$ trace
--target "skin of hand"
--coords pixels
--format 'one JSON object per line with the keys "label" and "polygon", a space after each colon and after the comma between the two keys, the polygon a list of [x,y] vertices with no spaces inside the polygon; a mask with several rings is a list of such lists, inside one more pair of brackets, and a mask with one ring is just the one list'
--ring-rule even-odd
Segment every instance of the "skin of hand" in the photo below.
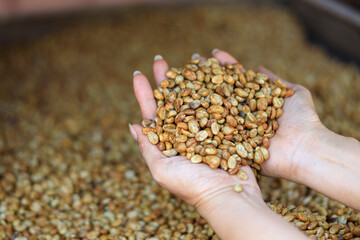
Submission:
{"label": "skin of hand", "polygon": [[[302,86],[290,83],[280,79],[295,90],[295,94],[291,97],[285,99],[285,103],[283,107],[284,114],[278,119],[279,128],[274,137],[270,139],[270,149],[269,147],[270,158],[262,164],[262,174],[273,177],[284,178],[307,186],[325,195],[346,205],[359,210],[360,206],[360,142],[353,138],[341,136],[327,129],[321,122],[316,112],[310,91]],[[267,74],[272,81],[279,77],[263,67],[259,67],[257,71]]]}
{"label": "skin of hand", "polygon": [[[142,125],[129,125],[131,134],[138,143],[141,151],[155,181],[166,189],[197,208],[198,212],[209,222],[219,236],[223,239],[237,239],[241,237],[245,239],[258,239],[273,238],[275,235],[277,239],[306,239],[303,234],[268,208],[262,198],[261,192],[251,169],[247,166],[242,168],[247,174],[249,179],[245,181],[241,181],[236,175],[230,175],[225,171],[218,169],[212,169],[208,166],[204,164],[194,164],[184,157],[178,156],[169,158],[164,156],[157,148],[156,146],[151,144],[142,132]],[[156,110],[156,104],[151,86],[146,76],[138,72],[134,72],[134,90],[141,109],[143,119],[154,119]],[[153,67],[155,81],[157,85],[166,78],[164,73],[169,69],[166,61],[156,56]],[[236,62],[233,58],[225,52],[219,50],[214,53],[214,57],[218,58],[222,64],[226,62]],[[235,183],[240,183],[245,187],[242,193],[234,193],[233,188]],[[261,232],[258,231],[258,223],[263,226]],[[281,236],[278,235],[281,230]]]}
{"label": "skin of hand", "polygon": [[[163,187],[196,207],[203,202],[227,191],[232,191],[233,185],[240,183],[244,185],[244,189],[251,197],[254,201],[263,202],[261,192],[251,169],[247,166],[242,168],[247,174],[249,178],[247,181],[242,181],[235,175],[230,175],[220,169],[212,169],[208,166],[204,164],[192,164],[186,157],[178,156],[169,158],[165,156],[158,150],[156,146],[151,144],[142,132],[142,126],[133,124],[130,128],[131,133],[137,141],[140,149],[149,168],[155,180]],[[156,103],[153,96],[153,92],[150,84],[147,78],[143,74],[139,73],[134,75],[134,90],[141,109],[143,119],[154,119],[156,115]],[[162,59],[154,60],[153,68],[156,85],[166,78],[164,73],[169,69],[166,61]]]}
{"label": "skin of hand", "polygon": [[[287,179],[307,186],[346,205],[360,210],[360,142],[356,139],[339,135],[326,128],[321,122],[315,108],[310,91],[303,86],[291,83],[281,79],[288,87],[294,89],[294,95],[286,99],[283,108],[284,114],[278,119],[279,127],[274,137],[270,139],[270,149],[269,147],[270,158],[261,165],[261,173],[267,176]],[[232,63],[238,62],[232,56],[226,53],[220,51],[213,54],[223,63],[227,62]],[[272,81],[279,77],[263,67],[259,67],[257,71],[268,75]]]}

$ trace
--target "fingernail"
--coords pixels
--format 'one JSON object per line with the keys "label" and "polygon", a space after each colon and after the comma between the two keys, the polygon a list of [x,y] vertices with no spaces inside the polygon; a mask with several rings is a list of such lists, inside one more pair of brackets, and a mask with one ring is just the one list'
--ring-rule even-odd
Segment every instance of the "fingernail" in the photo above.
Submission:
{"label": "fingernail", "polygon": [[141,72],[137,70],[135,72],[134,70],[133,76],[135,76],[139,74],[141,74]]}
{"label": "fingernail", "polygon": [[137,141],[137,135],[131,124],[129,122],[129,129],[131,134],[136,141]]}
{"label": "fingernail", "polygon": [[200,58],[200,55],[198,53],[194,53],[191,58],[193,60]]}
{"label": "fingernail", "polygon": [[220,50],[216,48],[212,50],[212,55],[213,55],[218,51]]}
{"label": "fingernail", "polygon": [[164,58],[160,55],[156,55],[154,58],[154,61],[161,60]]}

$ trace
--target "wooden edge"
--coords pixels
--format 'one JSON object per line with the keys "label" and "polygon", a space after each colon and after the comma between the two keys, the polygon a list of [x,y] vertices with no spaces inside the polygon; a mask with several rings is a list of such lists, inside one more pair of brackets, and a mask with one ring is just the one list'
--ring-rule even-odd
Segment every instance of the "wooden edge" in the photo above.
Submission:
{"label": "wooden edge", "polygon": [[359,28],[360,28],[360,12],[338,1],[332,0],[303,0],[303,2],[305,2],[310,5],[314,6],[327,12]]}

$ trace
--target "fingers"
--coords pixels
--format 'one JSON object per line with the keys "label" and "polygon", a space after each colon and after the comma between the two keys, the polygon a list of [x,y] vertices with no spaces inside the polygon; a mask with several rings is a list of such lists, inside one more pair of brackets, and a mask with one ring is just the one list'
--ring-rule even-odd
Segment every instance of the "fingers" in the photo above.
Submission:
{"label": "fingers", "polygon": [[154,76],[157,87],[161,82],[162,81],[166,79],[165,73],[169,70],[169,68],[167,62],[165,61],[161,55],[156,55],[154,59],[153,68]]}
{"label": "fingers", "polygon": [[[169,67],[167,63],[163,58],[161,55],[156,55],[154,59],[153,68],[154,76],[156,84],[157,85],[159,85],[161,82],[162,81],[167,79],[165,75],[166,71],[170,70],[169,69]],[[198,53],[194,53],[191,58],[192,60],[196,59],[200,59],[200,61],[202,61],[206,60],[206,58],[202,56],[201,57]]]}
{"label": "fingers", "polygon": [[136,139],[138,143],[141,152],[144,157],[145,160],[149,167],[150,168],[154,168],[154,164],[163,157],[163,156],[156,146],[150,143],[147,137],[142,132],[142,126],[137,124],[133,125],[130,125],[130,132],[131,132],[133,136],[135,132],[136,136]]}
{"label": "fingers", "polygon": [[142,117],[145,119],[154,119],[156,114],[156,109],[157,109],[155,100],[153,96],[153,93],[152,88],[148,80],[145,75],[138,71],[135,71],[133,81],[134,91],[142,113]]}
{"label": "fingers", "polygon": [[216,49],[215,48],[212,52],[212,55],[220,61],[220,64],[224,65],[226,63],[234,64],[238,62],[235,58],[228,53],[224,51]]}
{"label": "fingers", "polygon": [[269,70],[262,66],[260,66],[257,68],[257,72],[259,72],[263,73],[267,75],[271,81],[275,81],[276,78],[280,79],[280,80],[286,84],[288,88],[292,88],[296,86],[296,85],[283,79],[282,79],[273,73]]}
{"label": "fingers", "polygon": [[[223,65],[227,62],[228,63],[233,64],[238,62],[233,56],[226,52],[221,50],[215,49],[212,52],[213,56],[218,59],[221,64]],[[260,66],[259,68],[258,66],[257,72],[260,72],[265,74],[269,76],[270,80],[275,81],[276,78],[280,79],[282,81],[289,87],[295,87],[296,85],[292,83],[282,79],[281,78],[277,76],[269,70],[262,66]]]}
{"label": "fingers", "polygon": [[201,60],[199,61],[205,61],[207,58],[198,54],[199,53],[194,53],[191,58],[192,60],[199,59]]}

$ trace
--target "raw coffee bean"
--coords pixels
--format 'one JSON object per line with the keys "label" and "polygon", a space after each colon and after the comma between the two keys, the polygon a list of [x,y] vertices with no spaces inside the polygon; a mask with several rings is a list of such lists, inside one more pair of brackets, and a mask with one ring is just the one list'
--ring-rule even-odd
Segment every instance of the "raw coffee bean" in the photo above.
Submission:
{"label": "raw coffee bean", "polygon": [[218,105],[211,105],[208,110],[209,113],[216,113],[220,114],[224,113],[225,110],[222,106]]}
{"label": "raw coffee bean", "polygon": [[269,158],[269,153],[267,149],[268,148],[262,147],[260,147],[260,149],[264,158],[264,160],[268,160]]}
{"label": "raw coffee bean", "polygon": [[217,154],[217,149],[213,146],[205,148],[205,153],[209,155],[213,155]]}
{"label": "raw coffee bean", "polygon": [[279,87],[282,88],[287,88],[287,85],[280,80],[281,79],[276,78],[275,80],[275,84]]}
{"label": "raw coffee bean", "polygon": [[166,71],[165,75],[167,78],[174,79],[176,78],[177,74],[175,71],[169,70],[167,71]]}
{"label": "raw coffee bean", "polygon": [[201,101],[199,100],[194,100],[189,104],[190,108],[195,109],[199,108],[201,104]]}
{"label": "raw coffee bean", "polygon": [[259,164],[263,163],[264,161],[264,157],[262,151],[259,149],[255,151],[254,157],[254,161]]}
{"label": "raw coffee bean", "polygon": [[202,131],[197,132],[195,136],[195,139],[198,141],[204,141],[208,136],[208,132],[206,130],[202,130]]}
{"label": "raw coffee bean", "polygon": [[168,157],[172,157],[177,155],[178,152],[174,149],[171,149],[163,151],[163,154]]}
{"label": "raw coffee bean", "polygon": [[237,155],[238,153],[240,157],[245,158],[247,157],[248,153],[244,147],[242,143],[238,143],[237,145],[236,143],[236,149]]}
{"label": "raw coffee bean", "polygon": [[196,74],[190,70],[188,69],[187,68],[184,72],[184,77],[189,80],[193,81],[196,80]]}
{"label": "raw coffee bean", "polygon": [[215,84],[221,84],[224,80],[222,75],[216,75],[212,77],[212,82]]}
{"label": "raw coffee bean", "polygon": [[228,159],[227,164],[228,168],[233,169],[231,168],[235,168],[236,164],[236,160],[234,156],[230,156]]}
{"label": "raw coffee bean", "polygon": [[159,142],[159,138],[157,134],[155,132],[149,131],[147,134],[147,136],[151,144],[155,145]]}
{"label": "raw coffee bean", "polygon": [[257,103],[257,108],[258,110],[262,110],[263,111],[267,109],[268,105],[268,103],[266,99],[264,98],[260,98],[259,100],[258,98],[256,105]]}
{"label": "raw coffee bean", "polygon": [[241,184],[236,184],[233,186],[233,190],[238,193],[239,193],[243,191],[243,185]]}
{"label": "raw coffee bean", "polygon": [[159,100],[163,100],[164,98],[163,94],[157,89],[155,89],[154,92],[154,97]]}
{"label": "raw coffee bean", "polygon": [[195,155],[191,158],[191,162],[194,163],[201,163],[202,161],[202,156],[198,155]]}
{"label": "raw coffee bean", "polygon": [[184,68],[173,68],[165,73],[167,80],[162,81],[157,89],[153,92],[157,105],[157,114],[155,121],[147,119],[143,121],[143,133],[147,135],[150,142],[169,157],[177,155],[186,156],[191,162],[198,163],[204,162],[212,168],[222,168],[230,174],[237,174],[240,179],[247,180],[247,174],[239,167],[248,165],[253,169],[255,176],[259,177],[260,164],[269,159],[269,138],[273,137],[279,127],[277,119],[283,115],[284,98],[294,95],[294,89],[289,89],[279,78],[272,83],[267,75],[249,70],[245,71],[239,63],[222,66],[216,58],[210,58],[204,61],[197,59],[189,61]]}
{"label": "raw coffee bean", "polygon": [[210,95],[210,100],[211,104],[216,105],[222,105],[223,103],[223,98],[219,95],[215,93],[214,93]]}
{"label": "raw coffee bean", "polygon": [[195,120],[190,120],[188,123],[188,128],[191,133],[195,133],[199,132],[200,128],[199,123]]}
{"label": "raw coffee bean", "polygon": [[211,155],[207,155],[209,156],[205,156],[205,160],[204,161],[213,169],[219,168],[218,167],[220,164],[220,158],[217,156]]}
{"label": "raw coffee bean", "polygon": [[237,173],[237,175],[240,179],[244,181],[248,179],[248,175],[247,174],[244,170],[240,169]]}

